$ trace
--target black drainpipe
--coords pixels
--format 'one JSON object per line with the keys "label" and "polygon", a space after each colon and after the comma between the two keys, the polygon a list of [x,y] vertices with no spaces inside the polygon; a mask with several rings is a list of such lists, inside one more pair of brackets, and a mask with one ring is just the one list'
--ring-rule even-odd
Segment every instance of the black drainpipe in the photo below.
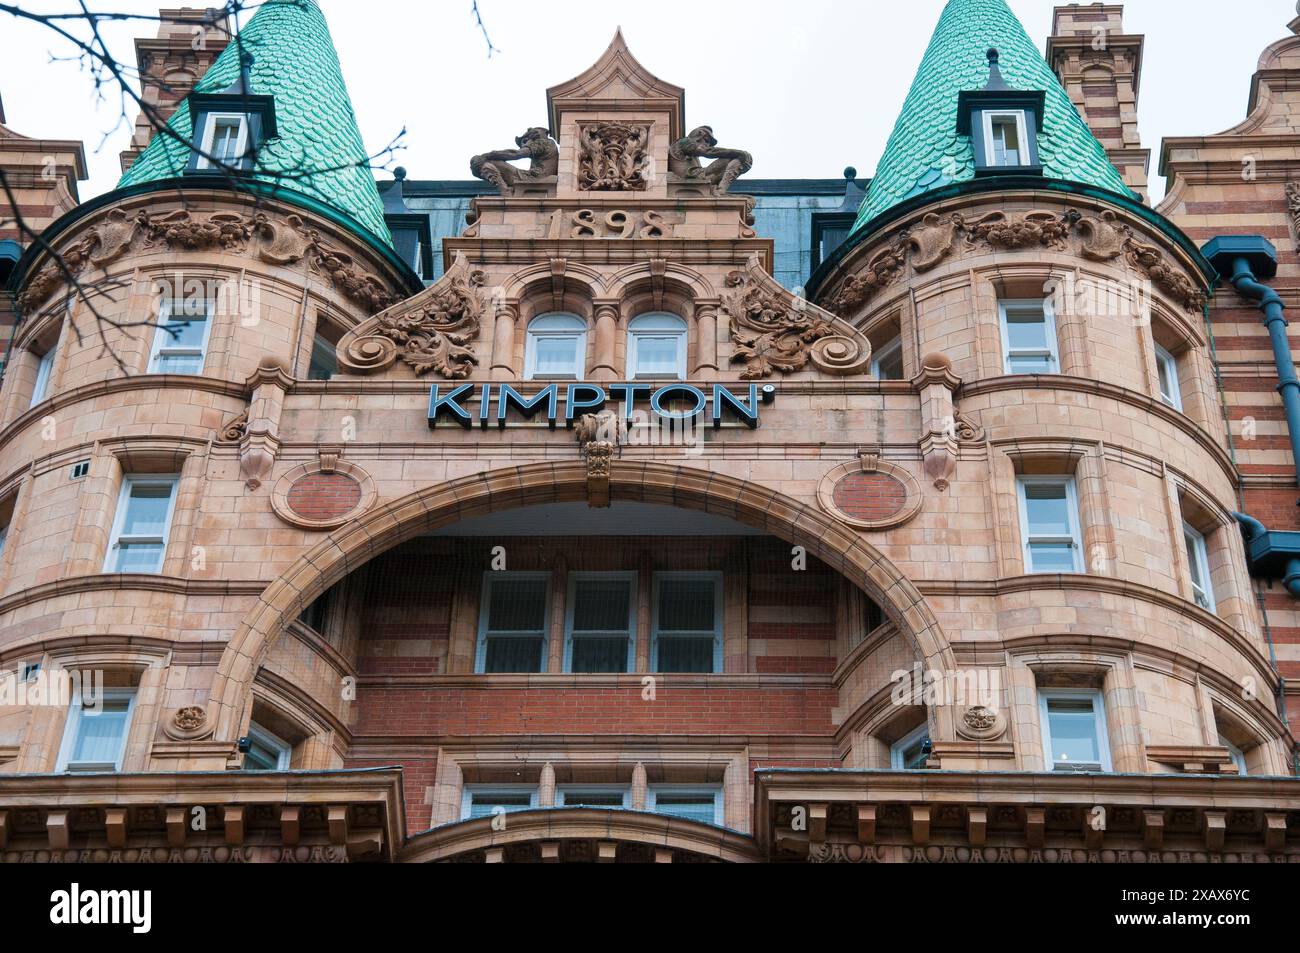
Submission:
{"label": "black drainpipe", "polygon": [[[1277,254],[1271,243],[1261,236],[1221,236],[1206,244],[1203,251],[1220,275],[1231,274],[1231,284],[1242,297],[1257,302],[1270,337],[1285,415],[1297,482],[1300,486],[1300,383],[1289,341],[1284,302],[1275,290],[1258,280],[1274,278],[1277,272]],[[1293,597],[1300,598],[1300,532],[1270,531],[1259,521],[1243,513],[1233,513],[1242,529],[1252,575],[1276,578],[1280,575],[1285,588]],[[1271,664],[1276,674],[1279,667],[1271,635],[1268,640]],[[1287,721],[1285,689],[1279,691],[1279,708],[1283,720]],[[1300,751],[1293,747],[1293,773],[1300,776]]]}

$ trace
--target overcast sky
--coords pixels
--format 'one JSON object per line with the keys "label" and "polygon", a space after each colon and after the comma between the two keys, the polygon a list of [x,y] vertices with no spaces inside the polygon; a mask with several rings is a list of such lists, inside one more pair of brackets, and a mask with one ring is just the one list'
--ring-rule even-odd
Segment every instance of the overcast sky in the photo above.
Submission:
{"label": "overcast sky", "polygon": [[[722,145],[750,150],[755,156],[754,177],[836,177],[850,164],[871,175],[945,1],[784,0],[478,0],[491,40],[500,51],[491,57],[471,15],[471,0],[322,0],[368,149],[378,151],[404,127],[406,150],[396,159],[414,179],[466,179],[472,153],[507,147],[525,127],[547,124],[545,90],[582,72],[597,59],[620,24],[633,52],[651,72],[687,90],[687,123],[712,125]],[[1140,99],[1140,128],[1145,146],[1154,150],[1152,177],[1157,196],[1164,190],[1156,171],[1161,137],[1217,133],[1243,119],[1252,75],[1264,46],[1289,34],[1285,26],[1296,13],[1295,0],[1128,0],[1125,31],[1147,35]],[[129,143],[129,123],[117,127],[118,102],[97,105],[88,75],[75,63],[50,61],[70,50],[44,26],[16,22],[0,12],[0,92],[11,129],[32,137],[85,140],[92,178],[81,186],[83,199],[113,188],[120,173],[118,154]],[[1009,0],[1041,51],[1050,32],[1052,1]],[[137,22],[106,26],[116,56],[134,64],[133,36],[156,33],[156,24]],[[160,0],[86,0],[93,10],[154,14]],[[19,0],[22,6],[42,13],[76,9],[76,0]]]}

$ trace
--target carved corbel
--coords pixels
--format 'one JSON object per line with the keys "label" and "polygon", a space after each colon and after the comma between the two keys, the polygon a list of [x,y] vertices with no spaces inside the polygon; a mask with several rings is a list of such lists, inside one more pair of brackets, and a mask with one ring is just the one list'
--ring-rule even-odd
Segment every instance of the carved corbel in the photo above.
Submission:
{"label": "carved corbel", "polygon": [[575,426],[574,432],[579,445],[580,454],[584,457],[587,467],[588,500],[590,508],[607,508],[611,505],[610,484],[612,461],[616,451],[622,441],[621,428],[618,416],[610,411],[596,415],[584,415]]}
{"label": "carved corbel", "polygon": [[947,491],[956,465],[959,448],[954,396],[962,381],[952,371],[950,359],[940,354],[930,354],[923,359],[921,372],[912,382],[920,396],[923,429],[920,442],[926,474],[940,491]]}
{"label": "carved corbel", "polygon": [[721,310],[728,316],[730,336],[733,343],[732,362],[746,365],[740,376],[745,380],[757,380],[769,377],[775,372],[790,373],[801,370],[810,363],[823,372],[837,376],[861,374],[870,366],[871,345],[864,335],[846,322],[784,288],[765,271],[756,255],[751,257],[745,269],[728,274],[727,285],[731,290],[721,298]]}
{"label": "carved corbel", "polygon": [[356,374],[371,374],[388,369],[400,359],[420,376],[432,372],[450,380],[465,379],[478,362],[472,344],[480,335],[489,300],[482,289],[486,279],[482,272],[471,269],[464,255],[458,254],[453,264],[437,282],[426,290],[362,323],[340,341],[337,350],[340,371]]}
{"label": "carved corbel", "polygon": [[280,359],[268,356],[263,359],[258,369],[246,382],[253,392],[240,449],[241,473],[249,490],[257,490],[273,467],[280,445],[278,433],[285,395],[294,382]]}

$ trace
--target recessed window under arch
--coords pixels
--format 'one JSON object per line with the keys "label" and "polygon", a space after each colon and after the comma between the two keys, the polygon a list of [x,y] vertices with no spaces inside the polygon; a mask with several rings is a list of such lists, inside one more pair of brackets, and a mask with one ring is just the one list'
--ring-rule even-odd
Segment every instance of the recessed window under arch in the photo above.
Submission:
{"label": "recessed window under arch", "polygon": [[537,316],[528,324],[525,359],[525,380],[543,379],[581,380],[585,373],[587,326],[583,318],[567,313],[555,313]]}
{"label": "recessed window under arch", "polygon": [[628,375],[630,379],[670,379],[683,380],[686,376],[687,324],[680,316],[668,313],[648,313],[636,317],[629,323],[627,357]]}

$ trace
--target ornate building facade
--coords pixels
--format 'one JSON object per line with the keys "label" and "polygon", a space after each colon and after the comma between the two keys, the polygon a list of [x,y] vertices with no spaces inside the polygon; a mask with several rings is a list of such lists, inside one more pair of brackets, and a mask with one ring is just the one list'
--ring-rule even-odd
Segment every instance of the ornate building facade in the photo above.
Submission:
{"label": "ornate building facade", "polygon": [[1222,135],[1164,143],[1169,196],[1153,209],[1136,115],[1143,38],[1124,34],[1120,6],[1061,6],[1044,58],[1002,0],[950,0],[872,180],[752,182],[753,158],[716,126],[688,124],[682,90],[645,70],[619,34],[591,68],[538,94],[539,125],[468,161],[476,183],[374,182],[323,16],[312,0],[267,0],[233,43],[188,56],[184,10],[139,50],[167,135],[141,122],[117,190],[77,205],[72,162],[42,234],[10,266],[16,324],[0,397],[0,818],[4,861],[1039,861],[1298,860],[1300,805],[1293,719],[1300,716],[1300,519],[1295,510],[1300,398],[1282,309],[1295,294],[1300,38],[1265,51],[1245,122]]}

